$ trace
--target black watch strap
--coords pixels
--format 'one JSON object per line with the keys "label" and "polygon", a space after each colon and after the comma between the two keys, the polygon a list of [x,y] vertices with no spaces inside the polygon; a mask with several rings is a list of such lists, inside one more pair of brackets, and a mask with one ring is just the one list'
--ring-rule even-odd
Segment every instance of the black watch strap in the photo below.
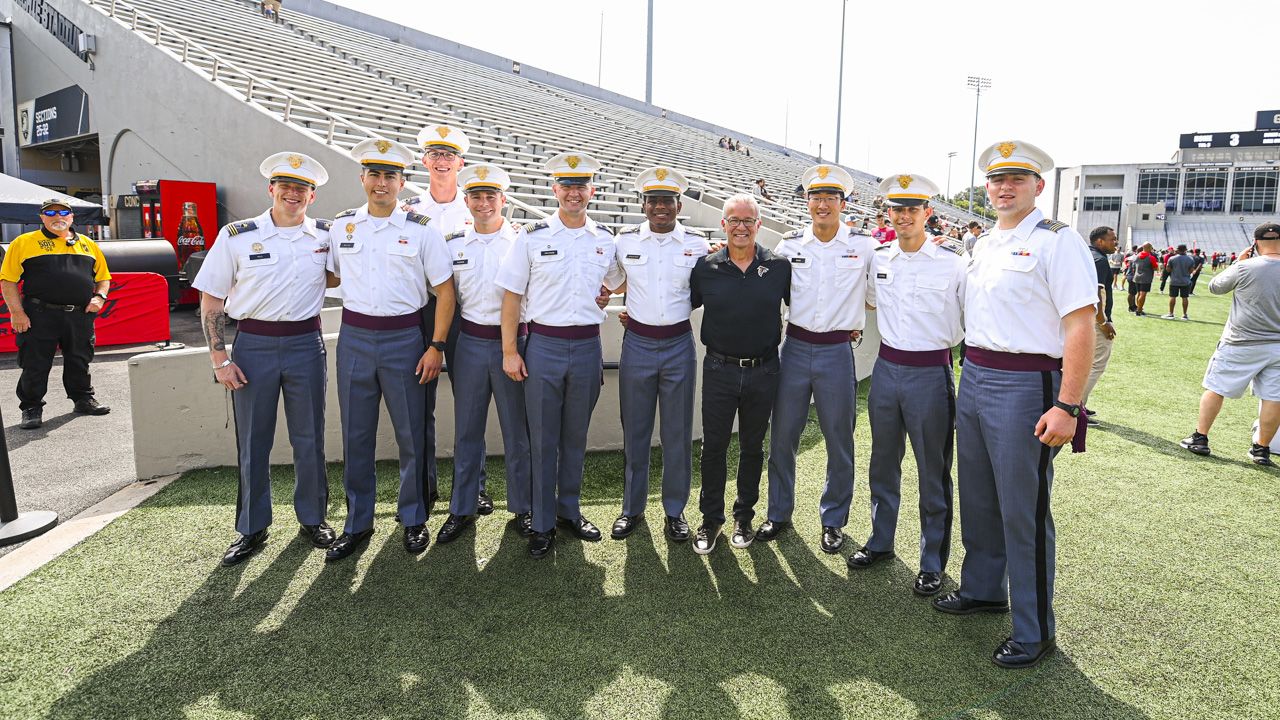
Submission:
{"label": "black watch strap", "polygon": [[428,346],[442,352],[446,349],[446,341],[432,341]]}
{"label": "black watch strap", "polygon": [[1065,411],[1073,418],[1078,417],[1081,411],[1081,406],[1079,405],[1068,404],[1055,399],[1053,406]]}

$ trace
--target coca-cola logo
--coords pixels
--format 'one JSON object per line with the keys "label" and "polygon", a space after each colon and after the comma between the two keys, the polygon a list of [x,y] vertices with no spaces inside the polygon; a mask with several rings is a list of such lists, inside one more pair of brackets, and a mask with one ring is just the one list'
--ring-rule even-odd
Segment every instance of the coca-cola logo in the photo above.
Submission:
{"label": "coca-cola logo", "polygon": [[204,238],[201,236],[195,236],[193,237],[180,237],[177,241],[178,246],[193,246],[204,247]]}

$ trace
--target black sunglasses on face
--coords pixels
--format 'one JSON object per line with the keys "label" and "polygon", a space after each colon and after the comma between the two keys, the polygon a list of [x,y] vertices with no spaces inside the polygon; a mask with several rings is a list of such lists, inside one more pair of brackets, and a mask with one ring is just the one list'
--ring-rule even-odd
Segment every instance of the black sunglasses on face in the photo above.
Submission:
{"label": "black sunglasses on face", "polygon": [[74,211],[67,209],[61,210],[44,210],[40,212],[47,217],[64,216],[63,217],[71,215]]}

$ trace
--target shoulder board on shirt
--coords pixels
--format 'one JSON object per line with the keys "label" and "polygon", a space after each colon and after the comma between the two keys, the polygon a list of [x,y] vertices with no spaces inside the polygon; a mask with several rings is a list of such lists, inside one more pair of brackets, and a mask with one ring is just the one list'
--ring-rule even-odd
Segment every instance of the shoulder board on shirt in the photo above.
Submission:
{"label": "shoulder board on shirt", "polygon": [[1067,227],[1067,224],[1055,220],[1045,219],[1036,224],[1036,228],[1046,229],[1056,233]]}
{"label": "shoulder board on shirt", "polygon": [[356,214],[357,210],[355,209],[349,209],[341,212],[335,215],[334,218],[335,219],[353,216]]}
{"label": "shoulder board on shirt", "polygon": [[431,217],[412,212],[408,212],[407,215],[407,220],[414,223],[425,226],[431,221]]}
{"label": "shoulder board on shirt", "polygon": [[962,255],[964,252],[964,245],[962,241],[952,238],[950,238],[937,246],[941,249],[948,251],[957,255]]}
{"label": "shoulder board on shirt", "polygon": [[794,230],[786,233],[782,235],[782,240],[794,239],[801,238],[804,234],[804,230]]}
{"label": "shoulder board on shirt", "polygon": [[410,206],[419,204],[423,198],[420,196],[415,196],[405,200],[401,205],[410,205]]}
{"label": "shoulder board on shirt", "polygon": [[877,245],[874,249],[877,252],[887,250],[893,243],[882,243]]}
{"label": "shoulder board on shirt", "polygon": [[450,233],[444,237],[446,241],[460,238],[464,237],[467,233],[467,229],[463,229]]}
{"label": "shoulder board on shirt", "polygon": [[317,228],[321,230],[328,231],[331,229],[333,223],[329,220],[321,219],[316,219],[315,222]]}
{"label": "shoulder board on shirt", "polygon": [[617,230],[617,235],[622,235],[627,234],[638,233],[640,229],[640,225],[627,225],[623,226]]}
{"label": "shoulder board on shirt", "polygon": [[548,228],[549,224],[545,221],[536,221],[538,222],[528,223],[523,226],[523,228],[527,233],[531,233],[540,230]]}
{"label": "shoulder board on shirt", "polygon": [[251,231],[257,229],[256,221],[251,220],[238,221],[227,226],[228,235],[233,236],[237,235],[243,232]]}

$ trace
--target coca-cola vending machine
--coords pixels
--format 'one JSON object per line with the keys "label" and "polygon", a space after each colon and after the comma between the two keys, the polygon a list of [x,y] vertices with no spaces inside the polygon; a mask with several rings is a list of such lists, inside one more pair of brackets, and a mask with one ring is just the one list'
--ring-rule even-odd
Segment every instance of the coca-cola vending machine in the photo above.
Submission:
{"label": "coca-cola vending machine", "polygon": [[[175,247],[178,269],[183,268],[190,255],[196,252],[209,249],[213,243],[219,226],[215,183],[208,182],[164,180],[134,182],[134,189],[139,199],[142,236],[146,238],[165,238]],[[195,304],[199,302],[199,292],[189,288],[182,291],[178,304]]]}

